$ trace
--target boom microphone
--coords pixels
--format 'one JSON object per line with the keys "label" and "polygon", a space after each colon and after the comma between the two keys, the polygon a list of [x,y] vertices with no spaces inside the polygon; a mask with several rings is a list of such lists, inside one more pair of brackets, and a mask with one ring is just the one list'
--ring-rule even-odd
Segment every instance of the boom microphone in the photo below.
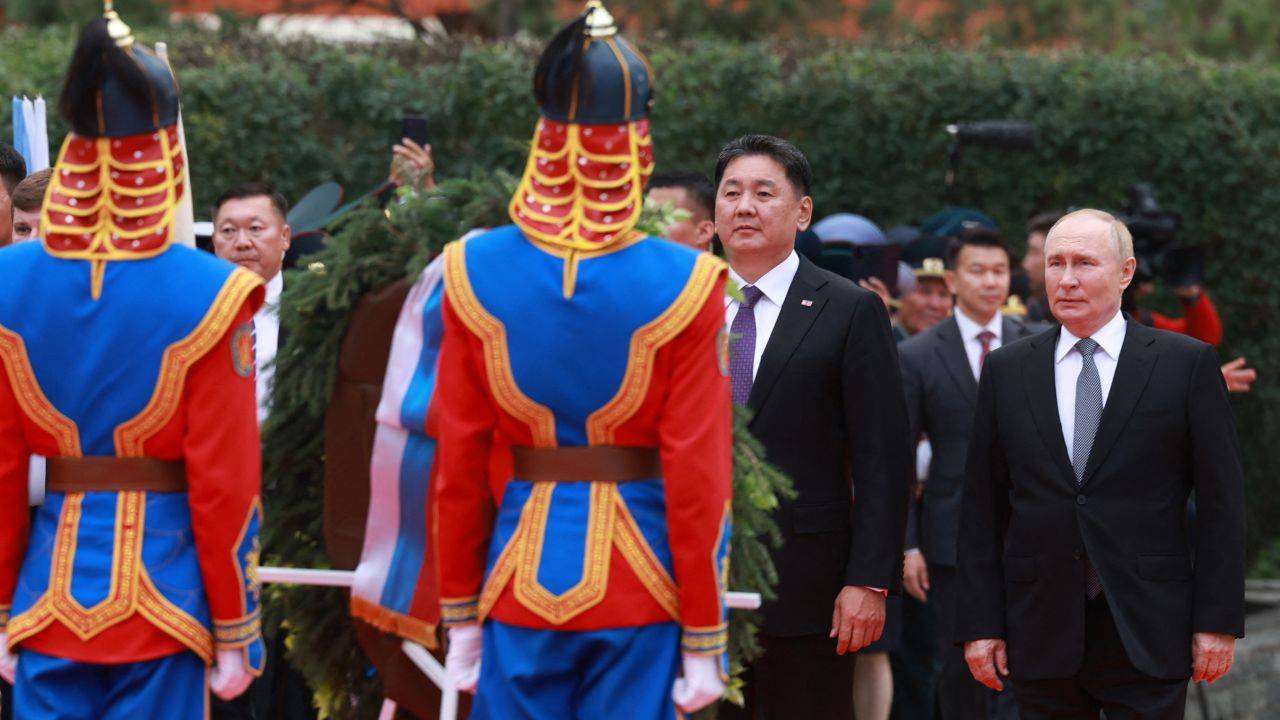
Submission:
{"label": "boom microphone", "polygon": [[1036,150],[1038,143],[1038,127],[1031,122],[1008,120],[985,120],[975,122],[951,124],[946,127],[947,132],[955,137],[959,143],[969,145],[980,145],[1012,150]]}

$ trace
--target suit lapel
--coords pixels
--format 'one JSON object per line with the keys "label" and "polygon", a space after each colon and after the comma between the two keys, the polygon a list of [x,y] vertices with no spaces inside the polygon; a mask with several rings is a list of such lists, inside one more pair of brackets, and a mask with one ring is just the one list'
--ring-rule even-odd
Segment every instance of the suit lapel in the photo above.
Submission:
{"label": "suit lapel", "polygon": [[1066,448],[1058,410],[1056,391],[1054,353],[1059,333],[1057,328],[1037,335],[1031,342],[1030,357],[1024,368],[1024,378],[1034,422],[1050,454],[1066,477],[1074,486],[1075,474]]}
{"label": "suit lapel", "polygon": [[754,413],[758,413],[787,363],[824,307],[828,299],[821,290],[828,282],[821,272],[805,257],[800,256],[800,263],[795,276],[784,300],[779,316],[763,352],[759,368],[748,399],[748,406]]}
{"label": "suit lapel", "polygon": [[1088,483],[1115,444],[1144,391],[1157,357],[1153,345],[1158,337],[1146,327],[1130,319],[1127,323],[1126,335],[1121,350],[1116,370],[1090,453],[1082,484]]}
{"label": "suit lapel", "polygon": [[953,315],[941,321],[936,337],[935,349],[948,373],[952,378],[967,403],[972,407],[976,402],[977,383],[974,378],[957,321]]}
{"label": "suit lapel", "polygon": [[1001,341],[1002,345],[1007,345],[1029,336],[1033,334],[1025,324],[1014,320],[1004,316],[1003,320],[1002,337]]}

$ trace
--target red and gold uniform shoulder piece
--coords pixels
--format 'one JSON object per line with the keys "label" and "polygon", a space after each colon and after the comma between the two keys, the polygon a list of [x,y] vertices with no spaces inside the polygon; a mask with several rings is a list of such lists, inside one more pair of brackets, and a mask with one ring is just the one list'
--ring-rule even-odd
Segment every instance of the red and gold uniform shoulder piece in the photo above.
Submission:
{"label": "red and gold uniform shoulder piece", "polygon": [[572,297],[578,261],[583,256],[607,251],[612,247],[636,242],[632,232],[644,207],[644,189],[654,165],[648,115],[652,102],[652,71],[646,59],[621,37],[609,22],[568,38],[564,29],[551,44],[577,45],[575,65],[565,68],[565,59],[552,52],[544,55],[535,74],[535,88],[540,114],[522,180],[509,206],[509,216],[528,239],[565,258],[564,297]]}
{"label": "red and gold uniform shoulder piece", "polygon": [[100,298],[106,262],[156,257],[172,244],[174,213],[182,196],[185,161],[177,130],[179,100],[176,83],[168,66],[151,52],[134,43],[129,30],[113,12],[107,15],[105,29],[114,48],[108,53],[99,44],[86,44],[84,34],[76,50],[59,108],[72,127],[60,151],[42,208],[40,234],[47,252],[57,258],[89,261],[92,275],[92,296]]}

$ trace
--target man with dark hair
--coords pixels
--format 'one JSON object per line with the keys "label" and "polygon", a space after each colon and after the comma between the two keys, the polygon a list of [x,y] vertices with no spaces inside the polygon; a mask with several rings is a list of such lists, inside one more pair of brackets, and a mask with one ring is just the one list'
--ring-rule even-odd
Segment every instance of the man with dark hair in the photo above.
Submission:
{"label": "man with dark hair", "polygon": [[[256,354],[256,392],[259,425],[270,413],[271,389],[274,377],[274,359],[283,343],[279,318],[280,297],[284,287],[282,270],[285,254],[292,240],[292,230],[286,222],[288,202],[270,183],[251,181],[228,188],[215,201],[213,209],[213,250],[217,256],[254,272],[266,283],[266,300],[254,316],[253,323]],[[284,643],[278,636],[274,642],[262,680],[256,683],[253,691],[229,702],[213,698],[210,716],[216,720],[228,720],[254,717],[253,702],[261,706],[266,702],[268,713],[279,705],[296,714],[287,717],[315,717],[310,708],[298,710],[294,700],[299,686],[306,687],[293,668],[283,663]],[[264,702],[262,684],[269,687]]]}
{"label": "man with dark hair", "polygon": [[1037,322],[1051,320],[1044,285],[1044,252],[1045,240],[1049,230],[1063,215],[1058,211],[1046,211],[1032,216],[1026,223],[1026,248],[1021,265],[1027,279],[1030,290],[1029,296],[1023,299],[1028,311],[1028,319]]}
{"label": "man with dark hair", "polygon": [[11,218],[10,197],[17,186],[25,177],[27,173],[26,164],[22,156],[10,145],[0,142],[0,248],[11,243]]}
{"label": "man with dark hair", "polygon": [[721,706],[722,717],[851,718],[852,712],[853,654],[881,637],[885,615],[885,592],[900,582],[906,508],[912,460],[895,348],[884,303],[875,295],[795,254],[795,233],[808,227],[813,211],[810,163],[796,147],[779,138],[753,134],[730,142],[717,159],[716,227],[731,265],[731,280],[741,288],[743,300],[729,302],[725,310],[732,338],[730,369],[734,401],[753,410],[750,429],[765,447],[767,460],[791,476],[798,496],[781,504],[776,515],[785,543],[771,554],[778,572],[777,599],[764,605],[761,639],[765,654],[747,669],[746,707]]}
{"label": "man with dark hair", "polygon": [[287,217],[289,209],[287,199],[269,183],[257,181],[249,181],[234,186],[224,191],[215,201],[212,214],[215,219],[215,229],[217,225],[216,220],[224,205],[231,201],[242,200],[252,200],[261,198],[270,204],[281,218]]}
{"label": "man with dark hair", "polygon": [[46,190],[52,171],[51,167],[28,176],[17,185],[12,194],[12,242],[16,243],[36,239],[39,231],[40,217]]}
{"label": "man with dark hair", "polygon": [[266,283],[266,301],[254,317],[257,358],[257,391],[260,423],[269,413],[270,388],[273,372],[272,363],[279,346],[278,300],[283,289],[282,264],[291,240],[291,228],[285,221],[288,210],[287,200],[272,186],[261,182],[247,182],[228,189],[215,201],[213,248],[217,256],[257,273]]}
{"label": "man with dark hair", "polygon": [[715,199],[715,187],[703,173],[691,170],[672,170],[654,173],[648,185],[648,197],[659,204],[670,203],[677,209],[687,212],[689,217],[674,223],[665,230],[667,237],[676,242],[703,251],[710,251],[715,233],[714,215]]}
{"label": "man with dark hair", "polygon": [[937,656],[942,662],[936,685],[937,705],[943,719],[987,718],[988,691],[971,677],[961,651],[951,643],[956,600],[955,585],[956,548],[963,478],[972,415],[981,367],[989,351],[1033,334],[1033,329],[1000,313],[1009,293],[1011,255],[1000,232],[984,226],[965,227],[948,245],[945,282],[956,299],[956,313],[931,328],[901,343],[899,351],[913,439],[928,437],[932,453],[923,493],[912,503],[904,564],[904,587],[911,596],[930,605],[937,622]]}

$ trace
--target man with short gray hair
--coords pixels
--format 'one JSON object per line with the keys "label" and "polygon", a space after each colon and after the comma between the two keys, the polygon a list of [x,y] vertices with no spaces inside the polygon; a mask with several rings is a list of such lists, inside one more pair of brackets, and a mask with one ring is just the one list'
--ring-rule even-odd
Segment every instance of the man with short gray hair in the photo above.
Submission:
{"label": "man with short gray hair", "polygon": [[[1062,326],[991,352],[983,367],[968,461],[958,552],[959,598],[956,633],[974,678],[997,690],[1009,679],[1023,717],[1112,717],[1183,718],[1188,679],[1215,681],[1231,667],[1235,637],[1243,637],[1244,522],[1242,473],[1234,420],[1214,348],[1188,337],[1145,327],[1120,312],[1121,297],[1135,270],[1131,235],[1117,218],[1097,210],[1081,210],[1061,218],[1047,236],[1045,280],[1050,307]],[[1194,549],[1188,539],[1185,508],[1193,490],[1198,508]]]}

